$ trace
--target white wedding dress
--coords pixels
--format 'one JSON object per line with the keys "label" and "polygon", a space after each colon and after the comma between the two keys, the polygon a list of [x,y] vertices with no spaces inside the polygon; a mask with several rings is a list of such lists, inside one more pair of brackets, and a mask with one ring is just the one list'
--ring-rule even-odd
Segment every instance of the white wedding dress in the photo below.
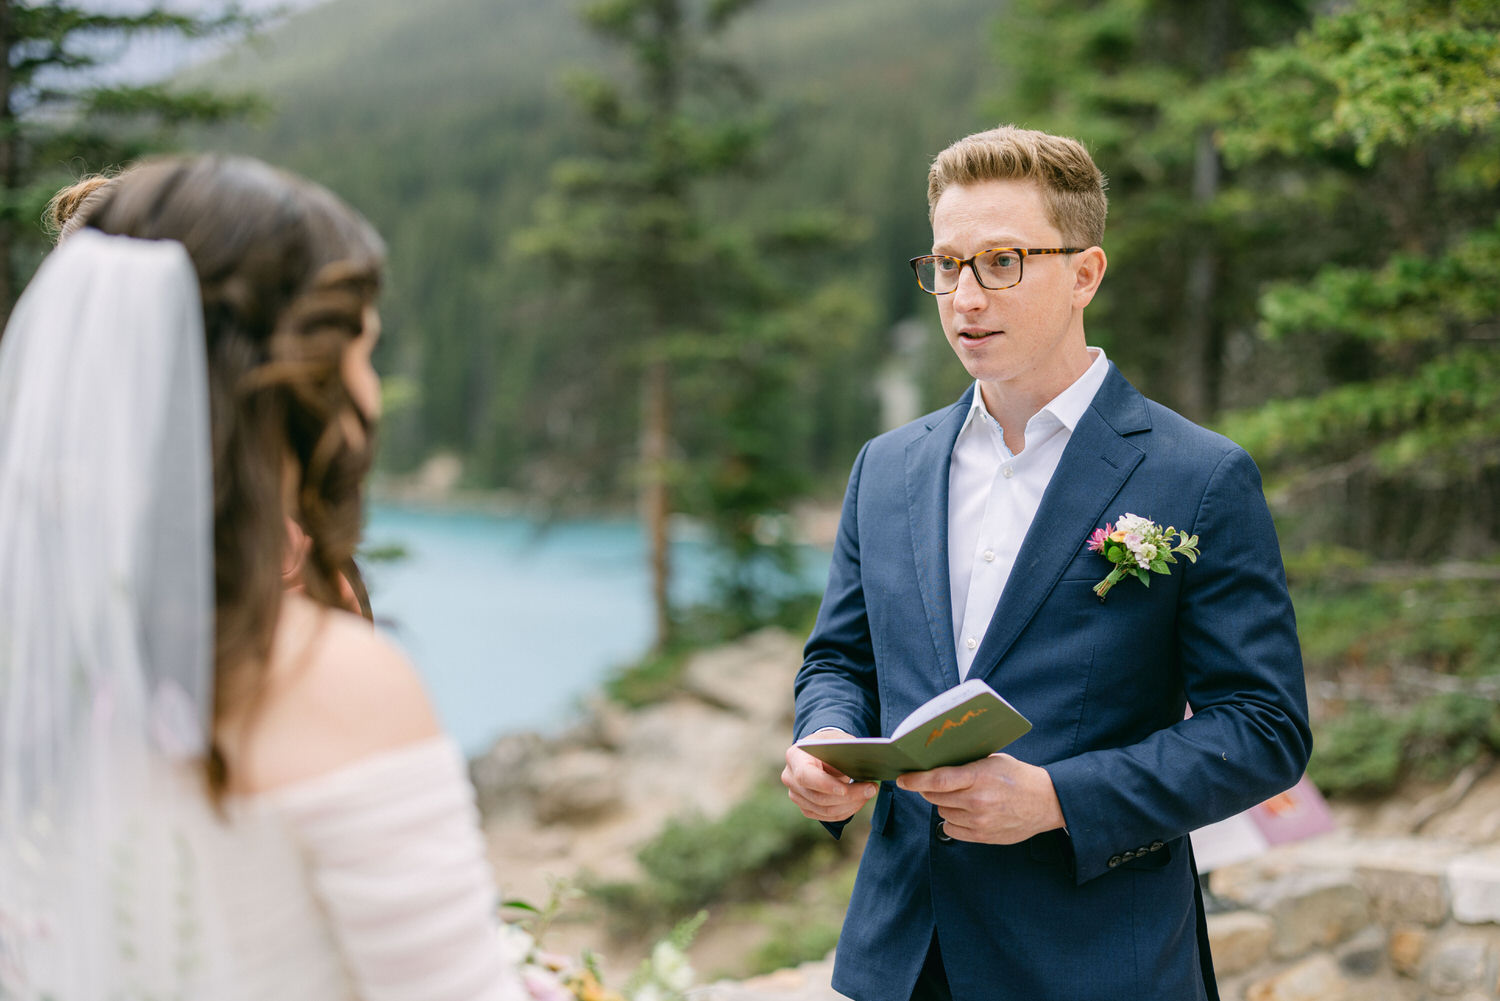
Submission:
{"label": "white wedding dress", "polygon": [[168,808],[186,812],[182,829],[191,832],[203,891],[222,917],[225,952],[230,959],[225,999],[248,1001],[504,1001],[525,997],[514,966],[502,957],[493,880],[484,853],[473,793],[458,749],[449,738],[434,738],[374,756],[322,776],[261,795],[230,797],[221,818],[210,809],[198,778],[185,772]]}

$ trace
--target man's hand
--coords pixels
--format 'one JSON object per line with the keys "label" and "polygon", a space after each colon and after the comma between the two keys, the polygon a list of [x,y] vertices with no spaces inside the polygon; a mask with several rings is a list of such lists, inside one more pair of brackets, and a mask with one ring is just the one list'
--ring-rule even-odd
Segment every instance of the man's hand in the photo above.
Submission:
{"label": "man's hand", "polygon": [[[878,784],[871,782],[854,782],[831,766],[794,745],[786,751],[786,765],[780,777],[788,789],[790,798],[807,818],[824,822],[837,822],[849,819],[877,792]],[[852,736],[836,728],[825,728],[816,732],[814,736]]]}
{"label": "man's hand", "polygon": [[955,839],[992,844],[1015,844],[1039,833],[1063,827],[1065,820],[1048,771],[1020,761],[1002,752],[965,765],[905,774],[897,780],[899,787],[919,793],[937,808],[944,822],[944,832]]}

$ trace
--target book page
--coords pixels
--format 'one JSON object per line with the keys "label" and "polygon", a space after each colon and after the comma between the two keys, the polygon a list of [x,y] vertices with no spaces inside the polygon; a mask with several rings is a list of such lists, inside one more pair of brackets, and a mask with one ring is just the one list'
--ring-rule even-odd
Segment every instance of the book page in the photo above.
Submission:
{"label": "book page", "polygon": [[897,726],[892,735],[891,740],[898,739],[934,717],[940,716],[949,710],[982,693],[996,694],[983,680],[975,678],[966,681],[942,693],[920,706],[910,714]]}

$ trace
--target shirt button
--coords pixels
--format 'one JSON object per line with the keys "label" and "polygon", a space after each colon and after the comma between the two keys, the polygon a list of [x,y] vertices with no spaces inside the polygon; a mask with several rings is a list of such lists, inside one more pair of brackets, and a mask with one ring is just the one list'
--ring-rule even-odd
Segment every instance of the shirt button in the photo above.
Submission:
{"label": "shirt button", "polygon": [[995,553],[991,550],[985,550],[982,555],[982,559],[986,562],[993,562],[995,558]]}
{"label": "shirt button", "polygon": [[977,648],[978,642],[976,638],[971,636],[965,640],[965,644],[966,648],[972,650]]}
{"label": "shirt button", "polygon": [[1012,467],[1007,466],[1002,469],[1003,476],[1007,479],[1013,477],[1014,471]]}

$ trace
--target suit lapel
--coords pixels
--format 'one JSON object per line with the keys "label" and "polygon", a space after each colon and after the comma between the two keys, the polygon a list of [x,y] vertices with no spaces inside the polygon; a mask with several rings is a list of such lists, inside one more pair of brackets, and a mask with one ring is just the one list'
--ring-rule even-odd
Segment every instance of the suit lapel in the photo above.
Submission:
{"label": "suit lapel", "polygon": [[917,583],[921,593],[924,613],[935,650],[943,688],[950,686],[957,679],[957,665],[952,623],[952,611],[948,559],[948,522],[949,464],[954,444],[967,416],[972,401],[973,386],[948,410],[936,414],[928,432],[908,445],[906,451],[906,491]]}
{"label": "suit lapel", "polygon": [[1074,430],[1041,501],[972,666],[970,677],[984,677],[994,670],[1059,579],[1065,567],[1084,546],[1091,531],[1101,525],[1106,508],[1145,454],[1124,436],[1150,429],[1144,397],[1111,365],[1105,381]]}

